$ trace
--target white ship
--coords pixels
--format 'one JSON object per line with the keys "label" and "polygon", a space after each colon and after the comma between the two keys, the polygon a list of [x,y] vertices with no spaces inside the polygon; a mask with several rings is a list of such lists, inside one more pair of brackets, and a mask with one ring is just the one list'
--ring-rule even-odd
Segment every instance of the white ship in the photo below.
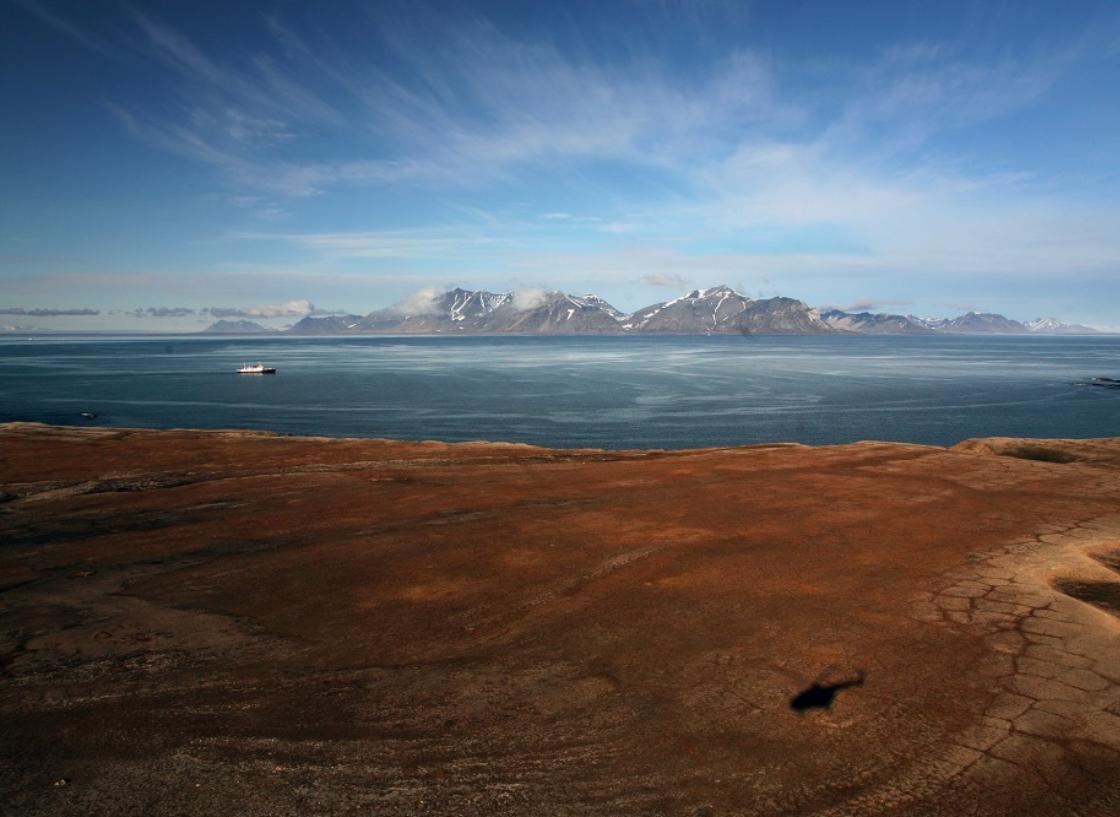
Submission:
{"label": "white ship", "polygon": [[238,374],[276,374],[276,369],[272,367],[266,367],[261,363],[253,364],[244,364],[236,370]]}

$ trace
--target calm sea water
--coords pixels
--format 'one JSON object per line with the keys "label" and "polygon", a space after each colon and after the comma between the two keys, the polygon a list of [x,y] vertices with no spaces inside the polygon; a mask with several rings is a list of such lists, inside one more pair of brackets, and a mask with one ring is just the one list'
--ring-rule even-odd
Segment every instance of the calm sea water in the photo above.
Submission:
{"label": "calm sea water", "polygon": [[[1075,385],[1094,376],[1120,376],[1120,337],[1078,338],[1004,337],[823,337],[357,338],[210,338],[180,337],[7,338],[0,341],[0,418],[82,425],[267,429],[285,433],[448,440],[495,439],[558,446],[671,448],[790,441],[822,444],[873,438],[948,445],[968,437],[991,435],[1069,437],[1120,436],[1120,391]],[[279,369],[276,376],[239,376],[232,372],[240,363],[260,360]],[[95,421],[81,419],[83,410],[97,413]]]}

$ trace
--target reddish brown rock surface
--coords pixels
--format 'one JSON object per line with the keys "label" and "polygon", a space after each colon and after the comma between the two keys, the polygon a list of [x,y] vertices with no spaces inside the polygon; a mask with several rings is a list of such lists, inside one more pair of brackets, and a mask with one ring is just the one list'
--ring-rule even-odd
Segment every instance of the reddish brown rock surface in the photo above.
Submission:
{"label": "reddish brown rock surface", "polygon": [[[10,815],[391,815],[1120,814],[1120,440],[1068,441],[982,440],[952,448],[876,443],[820,448],[781,446],[673,452],[554,451],[520,446],[311,439],[241,433],[76,430],[12,424],[0,431],[0,802]],[[816,681],[820,688],[803,699],[832,704],[795,711],[789,702]],[[828,684],[864,678],[828,699]]]}

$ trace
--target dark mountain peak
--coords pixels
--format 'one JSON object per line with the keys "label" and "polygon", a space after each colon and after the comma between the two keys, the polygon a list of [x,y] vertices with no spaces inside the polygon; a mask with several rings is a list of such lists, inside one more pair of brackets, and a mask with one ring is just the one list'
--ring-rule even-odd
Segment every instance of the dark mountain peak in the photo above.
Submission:
{"label": "dark mountain peak", "polygon": [[328,315],[324,316],[308,316],[302,319],[286,331],[297,334],[342,334],[353,331],[358,327],[363,318],[357,315]]}
{"label": "dark mountain peak", "polygon": [[234,320],[220,319],[201,331],[208,333],[247,334],[268,333],[278,331],[253,321],[242,319]]}
{"label": "dark mountain peak", "polygon": [[750,302],[736,319],[735,324],[738,331],[745,334],[829,334],[837,331],[822,318],[819,310],[811,307],[797,299],[780,296]]}
{"label": "dark mountain peak", "polygon": [[981,313],[970,311],[964,315],[946,322],[941,331],[960,333],[993,334],[1013,334],[1024,333],[1028,331],[1023,324],[994,313]]}
{"label": "dark mountain peak", "polygon": [[851,313],[836,309],[821,311],[821,318],[830,326],[838,331],[865,334],[932,334],[935,330],[925,322],[911,315],[904,316],[895,314],[863,312]]}

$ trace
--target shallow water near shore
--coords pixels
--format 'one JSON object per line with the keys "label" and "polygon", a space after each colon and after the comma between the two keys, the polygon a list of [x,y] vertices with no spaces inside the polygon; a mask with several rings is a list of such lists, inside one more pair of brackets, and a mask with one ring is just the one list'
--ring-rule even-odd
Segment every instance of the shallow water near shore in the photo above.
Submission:
{"label": "shallow water near shore", "polygon": [[[261,429],[280,433],[448,440],[504,440],[559,447],[677,448],[789,441],[822,444],[878,439],[945,445],[977,436],[1091,437],[1120,435],[1120,390],[1079,385],[1096,376],[1120,377],[1120,336],[1084,337],[366,337],[326,338],[268,337],[19,337],[0,339],[0,419],[83,425]],[[276,376],[238,376],[236,366],[259,360],[278,369]]]}

